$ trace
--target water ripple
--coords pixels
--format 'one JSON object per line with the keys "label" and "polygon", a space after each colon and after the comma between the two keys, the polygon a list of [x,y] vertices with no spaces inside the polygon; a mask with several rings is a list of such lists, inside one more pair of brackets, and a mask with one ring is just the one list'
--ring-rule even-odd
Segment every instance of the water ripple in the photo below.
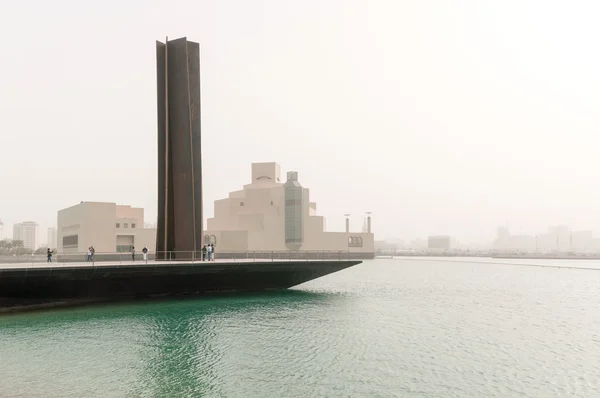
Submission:
{"label": "water ripple", "polygon": [[289,292],[186,300],[124,304],[0,317],[0,396],[5,397],[200,397],[441,397],[523,397],[600,396],[600,313],[596,309],[599,297],[600,274],[573,269],[508,266],[465,259],[458,261],[376,260],[303,285]]}

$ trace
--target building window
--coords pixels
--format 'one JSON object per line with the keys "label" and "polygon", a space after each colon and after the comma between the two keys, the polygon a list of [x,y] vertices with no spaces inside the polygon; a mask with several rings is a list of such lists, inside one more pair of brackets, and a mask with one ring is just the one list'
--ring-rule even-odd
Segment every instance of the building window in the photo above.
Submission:
{"label": "building window", "polygon": [[120,228],[120,223],[116,223],[116,228]]}
{"label": "building window", "polygon": [[63,248],[76,247],[78,246],[78,235],[72,235],[68,236],[64,236],[62,240],[63,240]]}
{"label": "building window", "polygon": [[363,247],[363,241],[362,237],[358,236],[352,236],[348,238],[348,247]]}
{"label": "building window", "polygon": [[136,224],[134,223],[132,223],[131,226],[131,228],[136,228]]}
{"label": "building window", "polygon": [[133,249],[133,245],[117,245],[116,247],[116,251],[119,253],[131,253]]}
{"label": "building window", "polygon": [[124,228],[128,228],[128,223],[124,223]]}
{"label": "building window", "polygon": [[244,206],[244,202],[240,202],[240,206]]}

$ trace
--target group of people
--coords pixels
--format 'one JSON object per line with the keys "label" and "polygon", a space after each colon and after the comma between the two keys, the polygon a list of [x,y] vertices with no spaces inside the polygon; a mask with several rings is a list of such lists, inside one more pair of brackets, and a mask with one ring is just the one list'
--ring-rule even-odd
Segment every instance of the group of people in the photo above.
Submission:
{"label": "group of people", "polygon": [[[202,261],[214,261],[215,248],[213,244],[203,245],[202,250]],[[93,262],[94,257],[95,253],[95,249],[92,245],[88,248],[86,262]],[[143,260],[148,261],[148,255],[149,251],[147,247],[142,248]],[[52,262],[52,258],[53,252],[49,247],[47,250],[47,262],[50,263]],[[135,261],[135,256],[136,252],[134,246],[132,246],[131,253],[132,261]]]}
{"label": "group of people", "polygon": [[[148,253],[149,251],[147,247],[145,247],[142,249],[143,259],[145,261],[147,261],[148,257]],[[132,257],[132,261],[135,261],[135,248],[133,245],[131,253]]]}
{"label": "group of people", "polygon": [[202,261],[214,261],[214,259],[215,249],[213,244],[207,244],[209,245],[204,245],[201,250],[202,252]]}

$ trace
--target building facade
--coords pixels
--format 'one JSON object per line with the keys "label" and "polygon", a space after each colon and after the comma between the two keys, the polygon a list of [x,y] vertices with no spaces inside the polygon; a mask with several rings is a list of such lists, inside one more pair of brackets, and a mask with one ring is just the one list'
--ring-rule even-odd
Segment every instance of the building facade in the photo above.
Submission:
{"label": "building facade", "polygon": [[47,231],[47,247],[52,249],[56,249],[57,247],[57,241],[56,228],[54,227],[49,227]]}
{"label": "building facade", "polygon": [[97,253],[131,252],[134,245],[138,253],[145,246],[153,253],[156,241],[156,229],[144,228],[144,209],[112,203],[98,202],[81,202],[80,204],[58,211],[57,230],[57,249],[59,253],[84,253],[93,245]]}
{"label": "building facade", "polygon": [[200,251],[203,238],[202,191],[200,100],[200,71],[199,44],[191,42],[184,38],[156,43],[157,67],[157,108],[158,142],[158,208],[156,248],[158,259],[161,253],[175,252],[178,258],[191,257],[192,253]]}
{"label": "building facade", "polygon": [[444,236],[440,235],[438,236],[428,236],[427,246],[428,250],[433,251],[438,251],[443,252],[451,250],[451,240],[450,236]]}
{"label": "building facade", "polygon": [[13,229],[13,240],[19,240],[23,242],[23,247],[32,250],[36,250],[38,244],[37,240],[38,232],[38,223],[31,221],[28,221],[20,223],[14,224]]}
{"label": "building facade", "polygon": [[207,230],[205,234],[205,242],[215,244],[218,252],[297,251],[307,252],[311,251],[348,252],[354,257],[369,258],[374,257],[374,235],[370,229],[370,217],[368,232],[325,232],[325,217],[317,215],[317,205],[309,200],[309,189],[302,186],[298,178],[298,173],[293,171],[287,173],[287,179],[284,184],[280,178],[280,166],[276,163],[253,163],[252,168],[252,180],[239,191],[230,192],[229,197],[214,202],[214,217],[207,219]]}

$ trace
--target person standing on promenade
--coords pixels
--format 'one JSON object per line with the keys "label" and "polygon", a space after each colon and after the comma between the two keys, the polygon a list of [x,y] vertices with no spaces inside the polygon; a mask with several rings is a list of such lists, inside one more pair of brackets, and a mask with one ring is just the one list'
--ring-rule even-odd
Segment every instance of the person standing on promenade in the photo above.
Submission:
{"label": "person standing on promenade", "polygon": [[215,249],[214,244],[211,243],[210,245],[211,251],[211,255],[212,261],[215,261]]}
{"label": "person standing on promenade", "polygon": [[92,261],[92,249],[91,245],[88,249],[86,262],[88,262]]}
{"label": "person standing on promenade", "polygon": [[47,250],[47,261],[48,263],[52,263],[52,256],[53,252],[49,247]]}
{"label": "person standing on promenade", "polygon": [[90,251],[91,249],[91,260],[93,263],[95,254],[95,249],[93,245],[92,244]]}
{"label": "person standing on promenade", "polygon": [[207,247],[207,257],[208,261],[211,261],[212,257],[212,246],[209,244]]}
{"label": "person standing on promenade", "polygon": [[132,261],[135,261],[135,248],[136,247],[132,246],[132,253],[131,251],[132,257]]}
{"label": "person standing on promenade", "polygon": [[201,250],[202,254],[202,261],[206,261],[207,255],[207,247],[208,246],[204,245]]}
{"label": "person standing on promenade", "polygon": [[143,256],[143,260],[147,262],[147,257],[148,251],[147,247],[144,247],[142,250]]}

